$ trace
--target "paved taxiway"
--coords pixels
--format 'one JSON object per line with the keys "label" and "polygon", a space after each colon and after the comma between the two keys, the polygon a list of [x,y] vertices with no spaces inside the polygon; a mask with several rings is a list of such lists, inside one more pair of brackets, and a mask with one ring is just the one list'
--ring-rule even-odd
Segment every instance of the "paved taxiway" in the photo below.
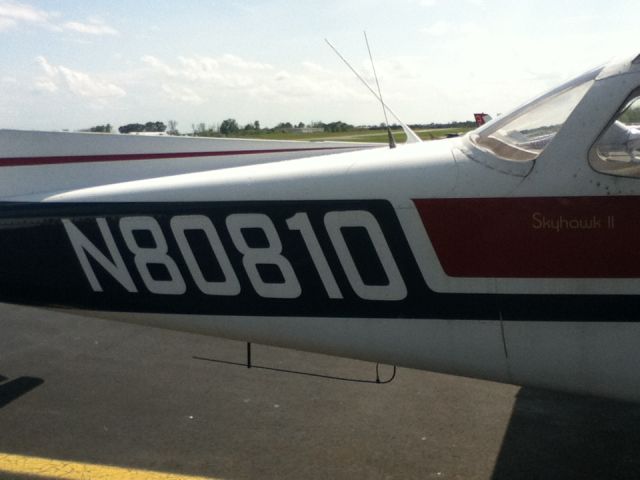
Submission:
{"label": "paved taxiway", "polygon": [[[245,362],[244,343],[128,325],[21,307],[0,305],[0,478],[181,478],[187,476],[232,479],[377,479],[503,479],[640,478],[640,405],[562,395],[399,368],[395,381],[386,385],[344,382],[196,360],[194,356]],[[253,364],[363,379],[375,379],[373,364],[253,345]]]}

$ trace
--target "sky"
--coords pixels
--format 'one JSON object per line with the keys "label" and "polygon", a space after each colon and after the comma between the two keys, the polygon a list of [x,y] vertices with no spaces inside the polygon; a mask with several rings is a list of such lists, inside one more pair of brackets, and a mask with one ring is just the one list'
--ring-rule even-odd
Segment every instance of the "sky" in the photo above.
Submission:
{"label": "sky", "polygon": [[357,125],[382,123],[382,107],[324,42],[327,37],[370,83],[375,84],[362,31],[367,32],[384,99],[406,124],[472,120],[474,112],[502,113],[569,78],[620,55],[640,54],[638,27],[640,4],[637,0],[520,0],[393,0],[295,0],[198,0],[172,1],[0,0],[0,128],[45,130],[80,129],[108,123],[115,125],[175,120],[181,132],[190,132],[193,124],[217,125],[229,117],[243,125],[258,120],[263,127],[285,122],[343,121]]}

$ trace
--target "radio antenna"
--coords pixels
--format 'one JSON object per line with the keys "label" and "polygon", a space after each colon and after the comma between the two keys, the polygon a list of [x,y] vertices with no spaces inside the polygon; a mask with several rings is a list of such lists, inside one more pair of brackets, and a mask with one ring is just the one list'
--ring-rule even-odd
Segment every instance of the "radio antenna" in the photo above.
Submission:
{"label": "radio antenna", "polygon": [[383,99],[380,86],[371,51],[367,36],[366,31],[363,32],[372,67],[373,72],[377,87],[379,97],[383,111],[389,142],[389,146],[391,149],[396,148],[395,140],[392,133],[389,125],[387,113]]}
{"label": "radio antenna", "polygon": [[338,50],[333,45],[329,40],[325,38],[325,41],[334,52],[370,92],[380,101],[383,106],[383,108],[391,114],[401,126],[407,138],[406,143],[418,143],[422,142],[419,136],[399,118],[397,114],[388,106],[369,84],[352,66]]}

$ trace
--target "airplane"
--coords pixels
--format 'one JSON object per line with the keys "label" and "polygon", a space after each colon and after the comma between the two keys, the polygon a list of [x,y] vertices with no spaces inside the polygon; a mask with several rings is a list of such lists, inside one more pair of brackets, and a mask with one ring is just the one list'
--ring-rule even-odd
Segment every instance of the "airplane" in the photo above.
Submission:
{"label": "airplane", "polygon": [[495,381],[640,402],[640,246],[636,243],[640,226],[640,132],[632,126],[640,110],[640,59],[639,55],[597,67],[458,138],[374,148],[370,145],[135,137],[98,134],[0,131],[0,300],[116,320]]}

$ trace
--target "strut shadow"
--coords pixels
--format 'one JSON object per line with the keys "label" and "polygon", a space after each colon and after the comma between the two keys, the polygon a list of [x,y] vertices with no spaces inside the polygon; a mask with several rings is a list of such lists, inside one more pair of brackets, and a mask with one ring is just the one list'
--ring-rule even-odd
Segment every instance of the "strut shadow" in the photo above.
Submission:
{"label": "strut shadow", "polygon": [[0,376],[0,409],[4,407],[32,390],[43,384],[44,380],[42,378],[23,376],[7,382],[7,378],[1,375]]}
{"label": "strut shadow", "polygon": [[494,470],[492,480],[511,480],[516,478],[558,480],[594,478],[603,479],[638,479],[640,471],[640,405],[526,388],[522,388],[518,394],[509,425]]}

